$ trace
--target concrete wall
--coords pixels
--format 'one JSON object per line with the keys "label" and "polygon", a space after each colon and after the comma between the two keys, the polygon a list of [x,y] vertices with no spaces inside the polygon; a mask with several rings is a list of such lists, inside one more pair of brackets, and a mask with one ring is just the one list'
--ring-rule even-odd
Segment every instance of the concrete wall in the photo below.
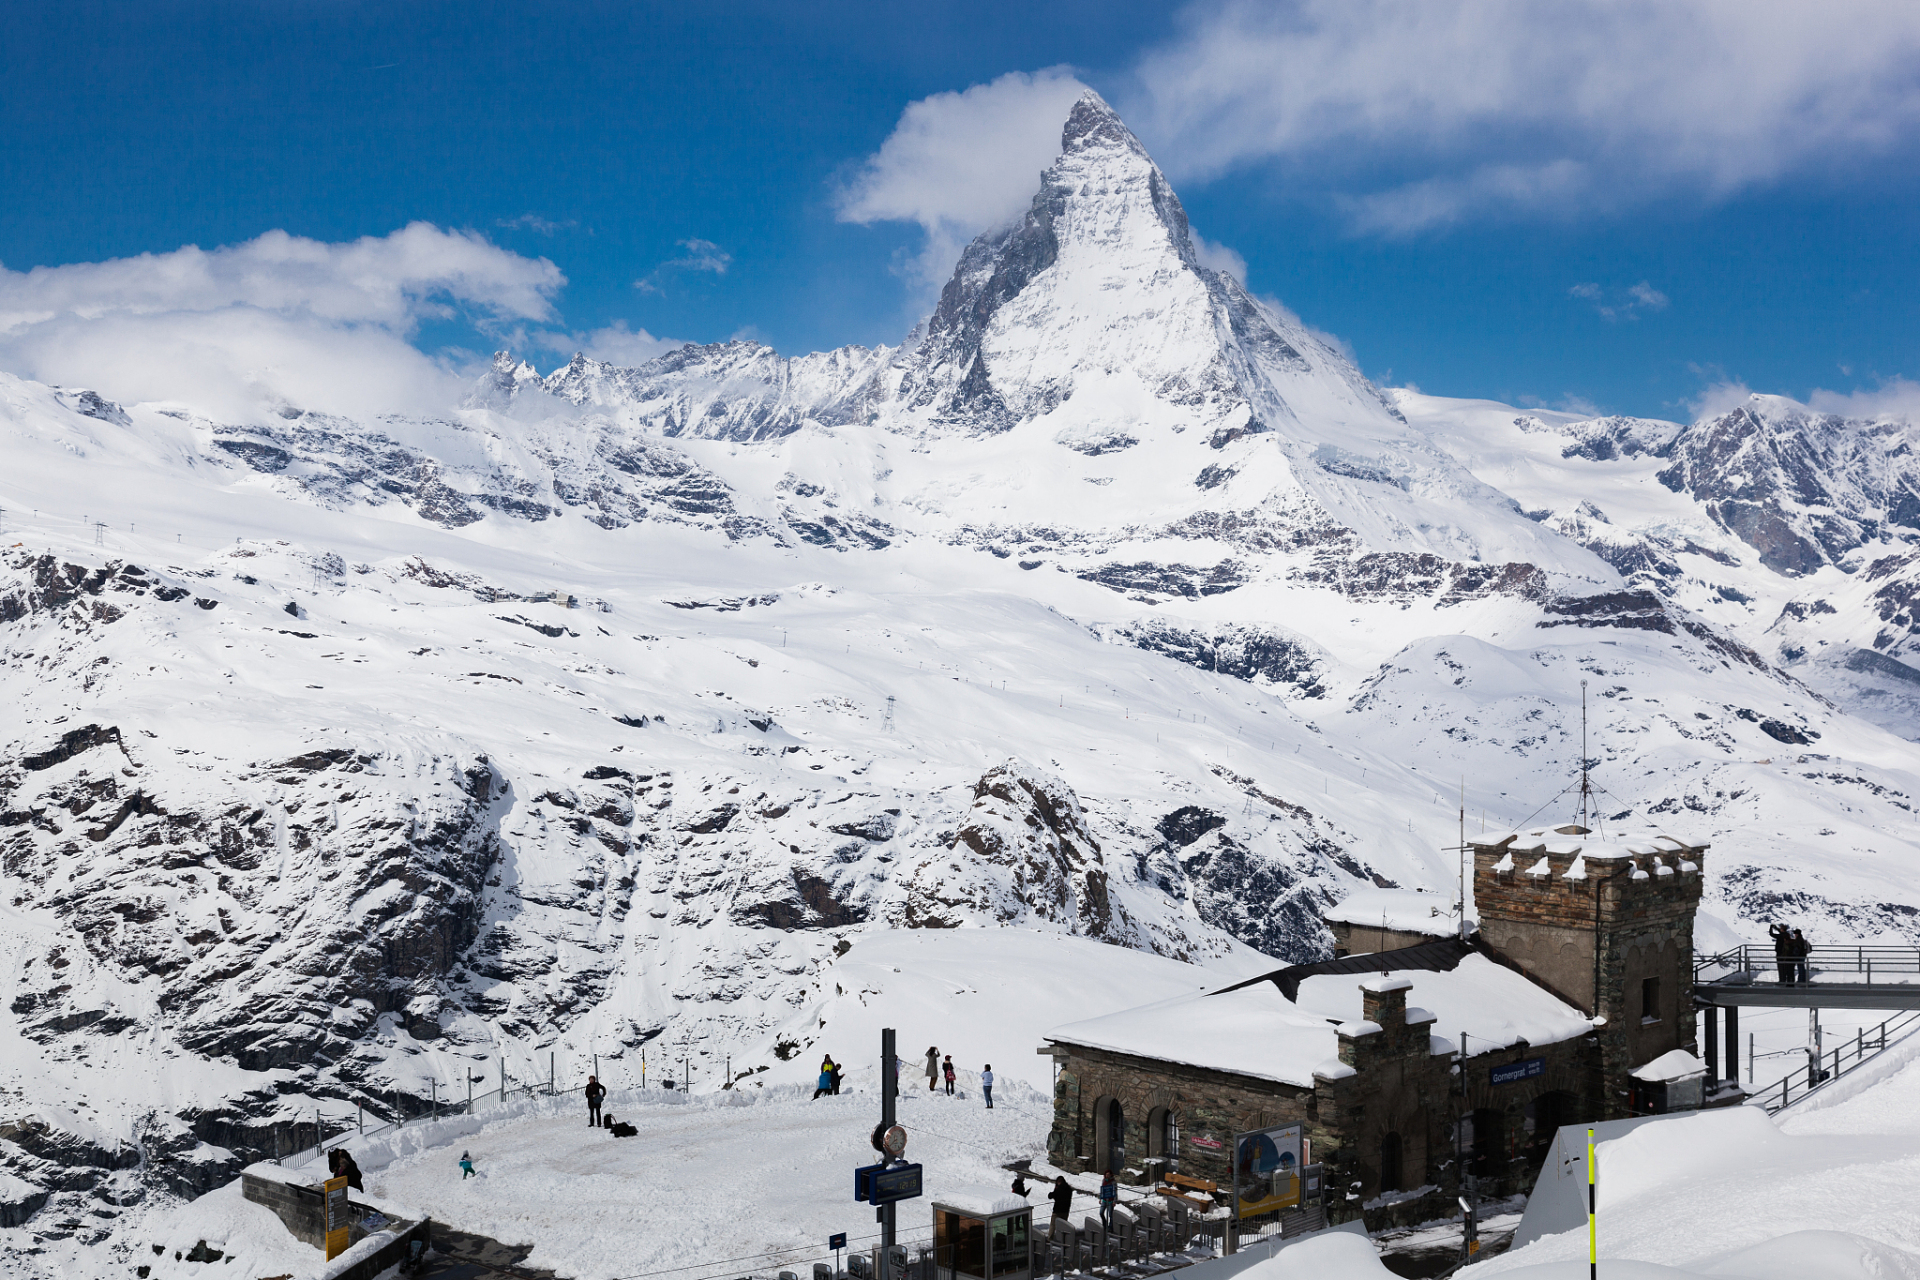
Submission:
{"label": "concrete wall", "polygon": [[295,1238],[323,1250],[325,1246],[325,1217],[324,1194],[318,1186],[308,1187],[278,1181],[248,1172],[242,1174],[243,1199],[264,1205],[274,1211]]}

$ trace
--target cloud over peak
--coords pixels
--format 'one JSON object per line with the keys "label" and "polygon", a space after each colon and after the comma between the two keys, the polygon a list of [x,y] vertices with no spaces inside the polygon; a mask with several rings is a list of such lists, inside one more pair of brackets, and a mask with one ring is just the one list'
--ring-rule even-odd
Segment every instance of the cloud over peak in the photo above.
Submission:
{"label": "cloud over peak", "polygon": [[455,375],[407,343],[422,322],[466,313],[483,326],[554,321],[553,298],[566,282],[553,262],[514,255],[477,235],[416,222],[387,235],[331,244],[275,230],[240,244],[205,250],[196,246],[100,262],[0,272],[0,366],[44,382],[87,385],[121,401],[184,400],[211,412],[242,419],[280,401],[351,414],[445,406],[457,398]]}

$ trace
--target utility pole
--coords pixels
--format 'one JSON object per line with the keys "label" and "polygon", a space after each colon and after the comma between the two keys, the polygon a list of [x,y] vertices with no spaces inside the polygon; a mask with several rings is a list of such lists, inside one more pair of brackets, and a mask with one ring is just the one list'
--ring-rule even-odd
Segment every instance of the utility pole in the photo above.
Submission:
{"label": "utility pole", "polygon": [[[892,1028],[883,1028],[881,1035],[881,1098],[882,1102],[881,1133],[891,1129],[895,1123],[897,1079],[896,1060],[896,1031]],[[896,1220],[894,1203],[887,1203],[877,1210],[882,1233],[882,1257],[890,1258],[895,1242]],[[883,1163],[888,1158],[886,1152],[881,1151]]]}

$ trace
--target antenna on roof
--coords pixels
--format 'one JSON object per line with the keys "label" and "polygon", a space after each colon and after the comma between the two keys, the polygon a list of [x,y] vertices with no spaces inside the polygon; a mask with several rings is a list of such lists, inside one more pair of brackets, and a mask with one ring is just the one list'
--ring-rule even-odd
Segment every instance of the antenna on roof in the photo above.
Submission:
{"label": "antenna on roof", "polygon": [[1458,915],[1458,934],[1460,941],[1465,942],[1468,936],[1467,920],[1465,908],[1467,872],[1467,844],[1464,837],[1464,775],[1460,780],[1459,820],[1460,828],[1459,851],[1460,891],[1457,905]]}
{"label": "antenna on roof", "polygon": [[1587,682],[1584,678],[1581,682],[1582,698],[1581,708],[1582,722],[1582,742],[1579,819],[1578,825],[1584,829],[1590,827],[1590,813],[1592,794],[1588,767]]}

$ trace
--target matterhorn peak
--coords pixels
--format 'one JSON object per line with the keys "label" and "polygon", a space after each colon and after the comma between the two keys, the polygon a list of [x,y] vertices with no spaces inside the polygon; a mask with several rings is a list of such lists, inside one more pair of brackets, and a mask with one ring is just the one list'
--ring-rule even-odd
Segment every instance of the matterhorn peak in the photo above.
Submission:
{"label": "matterhorn peak", "polygon": [[1138,139],[1122,121],[1116,111],[1096,92],[1089,89],[1076,100],[1063,127],[1062,142],[1063,154],[1101,146],[1117,146],[1130,149],[1144,158],[1147,154]]}

